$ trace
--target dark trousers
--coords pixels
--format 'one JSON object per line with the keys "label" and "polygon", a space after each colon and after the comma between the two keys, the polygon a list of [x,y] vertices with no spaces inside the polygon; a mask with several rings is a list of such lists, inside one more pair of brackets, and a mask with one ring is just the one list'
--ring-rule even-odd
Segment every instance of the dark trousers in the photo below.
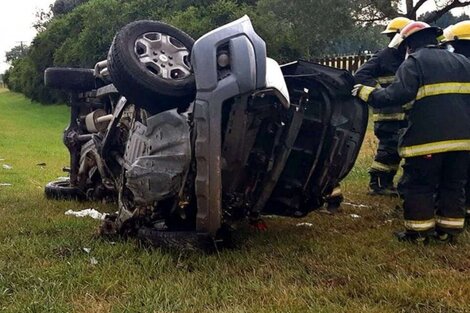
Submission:
{"label": "dark trousers", "polygon": [[463,230],[465,213],[465,188],[470,154],[466,151],[457,151],[410,158],[406,158],[403,166],[404,172],[399,187],[404,199],[404,217],[406,229],[411,232],[426,233],[435,230],[451,234],[456,234]]}
{"label": "dark trousers", "polygon": [[400,130],[406,126],[404,121],[380,121],[374,123],[374,133],[378,140],[378,146],[373,165],[371,167],[370,172],[392,172],[395,174],[401,159],[398,153],[398,143]]}
{"label": "dark trousers", "polygon": [[[470,216],[470,164],[467,173],[467,181],[465,190],[466,194],[466,215],[469,216]],[[470,158],[470,153],[469,156]]]}
{"label": "dark trousers", "polygon": [[371,190],[378,190],[382,189],[393,188],[393,181],[399,166],[401,159],[398,153],[398,143],[401,129],[406,128],[406,121],[378,121],[374,123],[374,133],[378,140],[378,148],[372,164],[369,171],[371,178],[369,185]]}

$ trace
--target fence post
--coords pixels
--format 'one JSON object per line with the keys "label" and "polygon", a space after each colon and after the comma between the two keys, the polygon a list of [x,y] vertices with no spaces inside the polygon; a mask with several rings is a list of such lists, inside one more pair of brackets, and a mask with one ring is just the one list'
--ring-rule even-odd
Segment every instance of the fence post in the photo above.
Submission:
{"label": "fence post", "polygon": [[310,61],[323,65],[336,68],[347,70],[352,73],[358,70],[359,67],[366,62],[372,55],[367,55],[361,54],[363,55],[344,55],[330,56],[326,56],[322,58],[315,58]]}

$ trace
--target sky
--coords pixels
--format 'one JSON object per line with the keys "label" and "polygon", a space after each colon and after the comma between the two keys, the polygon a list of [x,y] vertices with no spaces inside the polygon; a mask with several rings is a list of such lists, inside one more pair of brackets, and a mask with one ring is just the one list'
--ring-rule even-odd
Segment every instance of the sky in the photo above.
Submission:
{"label": "sky", "polygon": [[5,62],[5,52],[10,50],[14,46],[19,45],[22,40],[28,44],[34,37],[36,32],[32,26],[35,20],[35,13],[41,9],[48,9],[49,5],[55,1],[53,0],[0,0],[0,73],[2,73],[9,67]]}
{"label": "sky", "polygon": [[[8,64],[5,63],[5,52],[10,50],[14,46],[19,45],[21,41],[29,44],[35,35],[35,31],[32,26],[35,20],[35,13],[42,9],[47,9],[55,0],[0,0],[0,73],[2,73],[8,68]],[[435,2],[441,2],[444,0],[429,0],[418,12],[418,14],[427,11],[435,9]],[[463,12],[462,9],[457,9],[453,14],[459,14]],[[466,14],[470,13],[470,9],[466,8]]]}

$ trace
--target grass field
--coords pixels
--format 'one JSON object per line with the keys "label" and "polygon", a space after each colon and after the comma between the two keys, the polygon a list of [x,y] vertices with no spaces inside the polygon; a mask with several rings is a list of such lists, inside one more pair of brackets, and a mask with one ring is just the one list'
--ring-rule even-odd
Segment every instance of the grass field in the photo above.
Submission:
{"label": "grass field", "polygon": [[[0,311],[11,312],[443,312],[470,312],[470,236],[466,231],[455,246],[435,244],[425,247],[399,243],[392,236],[393,231],[400,228],[400,215],[395,208],[397,201],[366,196],[367,170],[375,143],[369,133],[355,168],[343,184],[346,200],[342,213],[332,216],[314,212],[302,220],[267,218],[268,231],[260,232],[242,227],[237,234],[238,248],[210,255],[194,252],[181,253],[142,248],[134,240],[110,242],[96,236],[98,221],[64,216],[66,210],[92,207],[102,211],[112,211],[114,207],[96,203],[78,203],[45,201],[42,187],[49,181],[63,175],[61,168],[68,163],[67,152],[61,141],[61,133],[68,120],[68,108],[64,106],[41,106],[13,93],[0,90],[0,160],[0,183],[9,183],[13,185],[0,187]],[[296,227],[299,222],[313,223],[313,227]],[[3,169],[4,164],[11,165],[11,169]],[[90,254],[82,248],[91,248]],[[99,262],[92,265],[91,258]]]}

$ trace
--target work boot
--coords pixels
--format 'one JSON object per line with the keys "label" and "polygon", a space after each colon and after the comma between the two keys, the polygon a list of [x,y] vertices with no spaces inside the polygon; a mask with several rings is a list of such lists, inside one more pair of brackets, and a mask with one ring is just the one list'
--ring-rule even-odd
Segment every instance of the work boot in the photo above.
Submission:
{"label": "work boot", "polygon": [[341,202],[328,202],[327,207],[326,205],[326,210],[332,214],[335,214],[341,212]]}
{"label": "work boot", "polygon": [[320,213],[327,214],[331,214],[329,215],[340,213],[342,210],[341,206],[341,202],[333,201],[328,201],[317,211]]}
{"label": "work boot", "polygon": [[370,172],[369,195],[379,195],[397,197],[398,195],[396,188],[393,185],[393,178],[395,173],[385,173],[387,172],[380,173],[374,172]]}
{"label": "work boot", "polygon": [[339,186],[335,187],[332,193],[326,197],[326,211],[330,213],[330,214],[334,214],[340,212],[341,210],[341,203],[343,202],[344,198],[340,186],[338,185]]}
{"label": "work boot", "polygon": [[436,231],[433,236],[433,238],[437,241],[441,243],[451,244],[455,244],[457,236],[455,235],[450,234],[440,230],[436,230]]}
{"label": "work boot", "polygon": [[394,234],[397,239],[401,242],[407,242],[419,245],[425,245],[429,244],[429,236],[430,235],[413,232],[406,231],[403,231],[399,232],[395,232]]}

